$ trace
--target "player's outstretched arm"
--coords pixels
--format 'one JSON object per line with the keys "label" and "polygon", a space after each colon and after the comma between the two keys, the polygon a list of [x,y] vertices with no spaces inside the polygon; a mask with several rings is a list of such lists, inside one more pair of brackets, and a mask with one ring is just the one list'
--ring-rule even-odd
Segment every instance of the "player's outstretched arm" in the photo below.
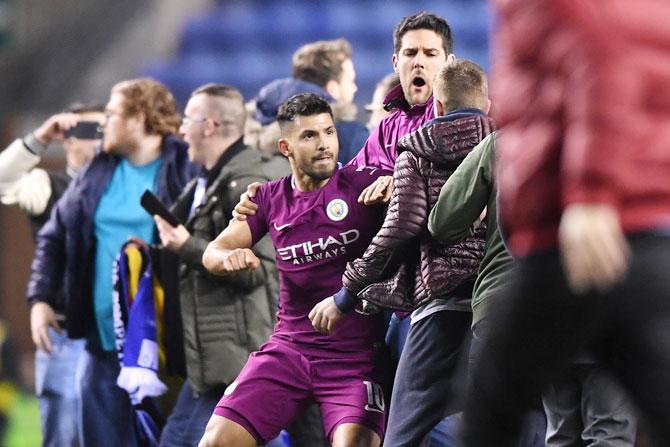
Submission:
{"label": "player's outstretched arm", "polygon": [[260,261],[250,249],[252,242],[252,235],[248,223],[244,221],[232,220],[228,227],[221,232],[214,241],[209,243],[203,255],[202,261],[205,268],[215,275],[223,275],[240,271],[254,269],[260,265]]}

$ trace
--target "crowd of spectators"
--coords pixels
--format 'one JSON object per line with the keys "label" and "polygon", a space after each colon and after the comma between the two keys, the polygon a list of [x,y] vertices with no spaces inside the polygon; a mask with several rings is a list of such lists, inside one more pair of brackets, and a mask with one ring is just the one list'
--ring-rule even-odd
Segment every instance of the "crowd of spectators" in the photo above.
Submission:
{"label": "crowd of spectators", "polygon": [[[151,78],[121,80],[111,88],[106,106],[76,103],[0,152],[0,201],[20,208],[31,220],[36,246],[27,293],[44,446],[384,446],[551,447],[591,445],[635,446],[639,423],[664,446],[670,444],[670,336],[666,246],[670,227],[669,152],[665,147],[670,38],[661,21],[670,11],[660,0],[641,0],[632,14],[622,0],[612,8],[555,0],[493,2],[500,19],[494,72],[490,78],[478,64],[455,54],[449,20],[426,11],[401,18],[393,31],[392,73],[379,80],[364,123],[354,101],[357,87],[352,45],[345,39],[309,42],[294,51],[291,76],[264,85],[254,98],[244,98],[235,86],[209,82],[193,91],[181,114],[168,87]],[[42,156],[55,141],[65,148],[66,170],[58,172],[38,168]],[[138,249],[139,263],[132,260],[127,247]]]}

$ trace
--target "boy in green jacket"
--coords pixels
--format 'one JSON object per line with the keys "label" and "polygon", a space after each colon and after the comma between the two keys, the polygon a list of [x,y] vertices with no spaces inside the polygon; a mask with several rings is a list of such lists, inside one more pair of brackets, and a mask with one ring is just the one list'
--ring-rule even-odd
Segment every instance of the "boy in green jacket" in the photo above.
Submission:
{"label": "boy in green jacket", "polygon": [[498,226],[496,204],[497,190],[493,178],[494,172],[494,143],[496,133],[492,133],[477,145],[447,181],[441,190],[439,197],[429,216],[428,228],[433,237],[439,242],[447,244],[457,243],[471,234],[481,215],[486,214],[485,220],[487,227],[486,235],[485,254],[481,262],[474,288],[472,301],[473,315],[473,328],[485,317],[489,300],[506,282],[505,277],[511,268],[513,260],[505,246]]}
{"label": "boy in green jacket", "polygon": [[[497,191],[494,175],[496,133],[492,133],[479,143],[467,156],[443,186],[437,201],[428,218],[428,228],[433,237],[440,242],[451,244],[461,241],[472,233],[481,220],[486,220],[485,254],[480,264],[472,295],[472,338],[468,361],[469,369],[477,364],[482,345],[482,340],[486,338],[490,328],[490,319],[486,318],[490,303],[507,283],[513,260],[503,241],[497,219]],[[527,417],[517,446],[543,446],[546,427],[546,421],[543,413],[538,409],[530,412]]]}

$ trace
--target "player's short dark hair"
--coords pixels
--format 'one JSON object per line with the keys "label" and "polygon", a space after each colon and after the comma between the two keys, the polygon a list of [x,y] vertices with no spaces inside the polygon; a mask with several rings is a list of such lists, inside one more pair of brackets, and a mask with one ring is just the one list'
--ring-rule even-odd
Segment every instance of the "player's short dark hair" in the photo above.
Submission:
{"label": "player's short dark hair", "polygon": [[444,107],[446,112],[462,108],[475,108],[483,110],[486,108],[488,100],[488,90],[487,77],[484,69],[477,64],[467,59],[457,59],[456,61],[446,64],[440,69],[435,78],[433,91],[436,98],[444,101]]}
{"label": "player's short dark hair", "polygon": [[313,93],[303,93],[292,96],[280,106],[276,119],[283,132],[287,124],[295,121],[298,116],[312,116],[327,113],[332,117],[333,115],[331,107],[325,99]]}
{"label": "player's short dark hair", "polygon": [[446,55],[453,53],[453,38],[451,28],[445,19],[434,14],[424,11],[410,16],[403,17],[394,30],[393,39],[394,50],[396,54],[400,51],[402,44],[402,39],[405,34],[410,31],[423,29],[432,30],[442,38],[443,45],[443,49]]}

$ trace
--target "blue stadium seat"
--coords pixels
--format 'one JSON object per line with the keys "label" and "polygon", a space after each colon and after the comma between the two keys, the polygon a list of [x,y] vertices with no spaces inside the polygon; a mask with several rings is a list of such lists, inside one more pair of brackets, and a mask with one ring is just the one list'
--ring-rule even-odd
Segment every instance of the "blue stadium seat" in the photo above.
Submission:
{"label": "blue stadium seat", "polygon": [[402,0],[321,0],[297,0],[289,4],[280,0],[220,0],[210,11],[185,21],[177,52],[171,60],[148,63],[143,73],[155,77],[170,87],[180,103],[184,103],[193,89],[206,82],[225,82],[237,86],[247,98],[252,98],[263,84],[279,77],[291,76],[291,55],[300,45],[313,40],[343,37],[352,42],[359,89],[356,99],[361,106],[369,101],[376,83],[382,76],[391,71],[392,31],[401,17],[423,10],[434,12],[447,18],[454,32],[457,56],[471,58],[488,69],[488,32],[490,17],[485,0],[424,0],[420,2],[409,2]]}

